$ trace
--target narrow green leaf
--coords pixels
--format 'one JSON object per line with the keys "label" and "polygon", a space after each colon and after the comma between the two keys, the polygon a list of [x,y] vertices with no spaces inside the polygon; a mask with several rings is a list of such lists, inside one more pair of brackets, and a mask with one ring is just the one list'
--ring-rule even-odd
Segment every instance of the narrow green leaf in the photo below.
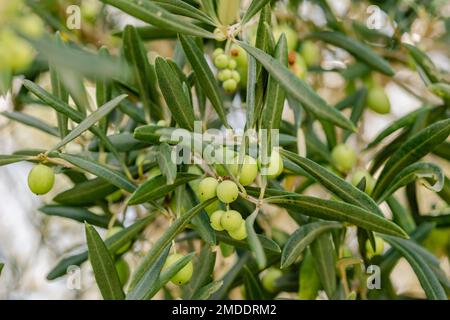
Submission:
{"label": "narrow green leaf", "polygon": [[157,155],[157,159],[159,167],[162,173],[166,178],[167,185],[173,185],[177,176],[177,167],[176,163],[172,161],[172,147],[166,143],[162,143],[159,147],[159,151]]}
{"label": "narrow green leaf", "polygon": [[286,208],[296,210],[305,215],[326,220],[347,222],[369,230],[396,236],[407,238],[407,234],[397,225],[382,216],[377,215],[365,209],[347,203],[300,195],[294,195],[288,193],[286,196],[277,196],[266,198],[265,202]]}
{"label": "narrow green leaf", "polygon": [[29,159],[30,158],[29,156],[17,155],[0,155],[0,166],[11,164],[18,162],[25,161]]}
{"label": "narrow green leaf", "polygon": [[372,198],[365,193],[343,179],[311,160],[299,156],[289,151],[281,150],[280,154],[302,168],[303,169],[316,180],[326,188],[332,192],[337,196],[348,203],[356,205],[366,209],[379,216],[383,216],[382,212]]}
{"label": "narrow green leaf", "polygon": [[57,150],[71,141],[75,139],[83,133],[91,128],[93,125],[101,120],[117,107],[121,101],[127,97],[126,95],[121,95],[108,102],[104,105],[95,111],[86,118],[66,136],[62,140],[49,150],[49,152]]}
{"label": "narrow green leaf", "polygon": [[27,126],[32,127],[49,134],[53,136],[60,137],[59,132],[57,128],[51,126],[37,118],[21,112],[8,112],[4,111],[6,112],[1,112],[2,115],[10,119],[23,124]]}
{"label": "narrow green leaf", "polygon": [[166,178],[161,175],[153,178],[145,182],[138,187],[132,195],[128,202],[129,205],[134,205],[143,203],[147,202],[163,197],[167,194],[172,191],[177,187],[185,184],[188,182],[199,178],[199,176],[197,175],[187,173],[183,173],[179,172],[173,184],[169,185],[166,184]]}
{"label": "narrow green leaf", "polygon": [[247,240],[251,250],[254,254],[259,268],[262,269],[266,266],[267,262],[266,256],[262,245],[254,229],[254,224],[258,214],[260,210],[255,210],[250,216],[245,219],[245,223],[247,232]]}
{"label": "narrow green leaf", "polygon": [[325,42],[341,48],[346,50],[356,58],[374,69],[379,71],[389,76],[393,76],[395,72],[392,68],[387,61],[382,58],[369,47],[368,47],[359,41],[349,37],[342,33],[338,32],[333,32],[326,31],[322,32],[315,32],[307,37],[318,39]]}
{"label": "narrow green leaf", "polygon": [[243,271],[244,284],[245,292],[245,299],[248,300],[262,300],[266,299],[264,291],[260,282],[255,276],[251,270],[246,266],[244,266]]}
{"label": "narrow green leaf", "polygon": [[[149,144],[140,141],[134,138],[132,133],[127,132],[115,134],[107,137],[118,152],[128,152],[136,150],[146,149],[149,145]],[[96,140],[92,140],[88,147],[88,151],[99,151],[99,143],[98,139],[94,139]]]}
{"label": "narrow green leaf", "polygon": [[450,133],[450,119],[439,121],[423,129],[402,144],[389,159],[379,177],[376,185],[371,196],[375,199],[379,199],[380,195],[387,187],[399,172],[409,165],[419,160],[434,149],[438,145],[445,141]]}
{"label": "narrow green leaf", "polygon": [[247,82],[246,105],[246,124],[248,129],[254,128],[255,122],[256,121],[255,116],[256,95],[257,75],[256,60],[252,56],[248,56],[248,69]]}
{"label": "narrow green leaf", "polygon": [[86,171],[91,173],[96,176],[104,179],[117,187],[126,191],[132,193],[136,190],[136,186],[131,182],[122,174],[111,169],[106,166],[95,161],[90,159],[85,158],[80,156],[68,154],[60,154],[61,158],[78,167]]}
{"label": "narrow green leaf", "polygon": [[214,39],[214,34],[203,29],[177,16],[148,0],[100,0],[103,2],[111,5],[143,21],[166,30],[171,30],[182,34],[186,34],[205,38]]}
{"label": "narrow green leaf", "polygon": [[201,87],[208,98],[211,102],[220,119],[224,125],[228,127],[228,123],[226,117],[223,104],[223,100],[220,95],[218,86],[215,78],[205,59],[204,55],[202,51],[195,42],[193,38],[181,35],[179,38],[186,56],[189,61]]}
{"label": "narrow green leaf", "polygon": [[311,87],[301,80],[296,77],[288,68],[266,53],[243,42],[238,41],[238,44],[259,61],[275,80],[277,80],[286,92],[289,95],[300,102],[306,109],[320,119],[326,120],[339,126],[340,127],[354,131],[355,127],[351,121],[343,116],[339,111],[329,106],[320,96],[315,93]]}
{"label": "narrow green leaf", "polygon": [[422,113],[430,111],[431,109],[430,107],[424,106],[394,121],[387,127],[379,133],[375,139],[368,145],[366,149],[369,149],[377,145],[385,138],[401,128],[411,126],[415,121],[418,115],[422,114]]}
{"label": "narrow green leaf", "polygon": [[[137,221],[132,225],[117,233],[105,240],[105,243],[108,248],[110,252],[114,253],[131,241],[152,221],[153,221],[155,217],[154,213],[148,216]],[[60,277],[65,275],[67,271],[67,268],[73,265],[80,265],[88,259],[88,252],[84,251],[80,253],[63,259],[51,270],[47,276],[47,280],[53,280]]]}
{"label": "narrow green leaf", "polygon": [[4,263],[0,263],[0,276],[2,272],[2,271],[4,267]]}
{"label": "narrow green leaf", "polygon": [[87,243],[89,255],[89,259],[91,263],[96,281],[102,295],[105,300],[123,300],[125,296],[122,290],[122,286],[119,279],[112,256],[105,244],[95,229],[90,225],[86,223],[85,227]]}
{"label": "narrow green leaf", "polygon": [[159,99],[155,83],[156,83],[156,78],[153,66],[149,63],[145,47],[134,26],[127,25],[124,31],[123,40],[124,45],[123,48],[124,55],[132,69],[133,76],[137,86],[145,110],[150,113],[150,117],[154,119],[160,119],[162,116],[162,110],[158,103]]}
{"label": "narrow green leaf", "polygon": [[[419,178],[428,178],[424,181],[424,185],[428,188],[436,192],[441,191],[444,185],[444,174],[441,168],[433,163],[428,163],[421,162],[410,165],[399,172],[392,181],[386,188],[379,198],[378,202],[380,203],[384,201],[388,197],[400,188],[414,181]],[[435,181],[434,185],[430,185],[426,180],[431,179]]]}
{"label": "narrow green leaf", "polygon": [[441,77],[440,76],[438,71],[436,67],[430,58],[422,51],[415,46],[406,43],[402,43],[407,49],[414,60],[417,64],[425,73],[428,78],[432,83],[439,82]]}
{"label": "narrow green leaf", "polygon": [[313,255],[317,273],[322,286],[326,293],[329,299],[333,299],[334,292],[336,291],[336,255],[332,239],[329,233],[326,233],[319,235],[311,245],[310,247],[312,255]]}
{"label": "narrow green leaf", "polygon": [[299,293],[298,295],[300,300],[315,300],[318,294],[320,287],[320,280],[316,271],[314,258],[311,253],[311,250],[307,250],[304,258],[301,264],[300,270],[299,289]]}
{"label": "narrow green leaf", "polygon": [[428,89],[435,94],[440,97],[444,99],[450,99],[450,84],[444,83],[436,83],[428,85]]}
{"label": "narrow green leaf", "polygon": [[[285,92],[278,83],[278,81],[271,74],[268,81],[266,104],[264,110],[262,123],[262,127],[266,129],[279,129],[281,122],[282,114],[284,106],[284,103],[286,96]],[[274,51],[274,58],[282,65],[286,67],[288,64],[288,53],[286,36],[283,34],[281,35]]]}
{"label": "narrow green leaf", "polygon": [[386,199],[386,203],[387,203],[392,213],[393,221],[397,224],[409,234],[416,229],[416,224],[409,211],[392,195]]}
{"label": "narrow green leaf", "polygon": [[246,23],[261,10],[264,6],[270,2],[270,0],[253,0],[245,13],[244,16],[241,21],[241,24],[245,24]]}
{"label": "narrow green leaf", "polygon": [[54,202],[66,205],[73,206],[87,206],[95,204],[98,201],[103,200],[107,196],[115,192],[118,188],[112,184],[105,180],[101,178],[97,178],[76,184],[73,188],[67,190],[62,192],[56,196],[53,200]]}
{"label": "narrow green leaf", "polygon": [[107,228],[111,217],[96,214],[84,208],[77,207],[73,207],[57,205],[47,205],[38,209],[46,215],[53,216],[57,216],[77,221],[82,223],[86,222],[91,225],[93,225],[104,228]]}
{"label": "narrow green leaf", "polygon": [[217,199],[214,198],[202,203],[201,203],[194,207],[190,210],[177,219],[154,244],[150,250],[143,259],[137,269],[132,278],[129,287],[131,291],[140,280],[144,274],[146,270],[148,270],[150,266],[154,264],[156,260],[160,255],[166,246],[187,226],[191,219],[201,212],[205,208]]}
{"label": "narrow green leaf", "polygon": [[194,132],[194,127],[195,115],[192,106],[183,91],[182,82],[169,64],[162,57],[158,57],[155,62],[155,66],[159,84],[162,93],[171,112],[172,116],[180,127]]}
{"label": "narrow green leaf", "polygon": [[149,298],[149,294],[157,284],[163,266],[170,251],[171,245],[170,243],[163,251],[160,256],[150,268],[146,271],[141,279],[132,290],[129,291],[126,296],[126,300],[143,300]]}
{"label": "narrow green leaf", "polygon": [[412,250],[408,244],[408,240],[400,239],[394,237],[383,235],[382,237],[388,242],[397,250],[402,254],[409,263],[417,276],[421,285],[425,292],[428,299],[435,300],[447,300],[447,296],[439,281],[426,261],[417,251]]}
{"label": "narrow green leaf", "polygon": [[281,268],[287,268],[297,260],[303,252],[306,247],[310,244],[320,235],[327,231],[334,229],[342,228],[342,224],[333,222],[324,222],[320,221],[307,224],[302,226],[298,229],[291,235],[286,243],[283,248],[281,259]]}
{"label": "narrow green leaf", "polygon": [[189,282],[188,287],[186,293],[186,298],[191,299],[199,295],[200,291],[205,290],[203,289],[212,279],[212,275],[214,270],[216,259],[216,252],[212,251],[210,245],[205,245],[202,249],[199,256],[194,263],[194,270],[192,278]]}
{"label": "narrow green leaf", "polygon": [[222,287],[223,283],[223,281],[215,281],[208,284],[201,288],[192,296],[191,300],[207,300]]}
{"label": "narrow green leaf", "polygon": [[174,14],[180,15],[192,18],[210,25],[215,25],[215,22],[206,14],[202,11],[184,1],[178,0],[152,0],[155,2],[161,7]]}

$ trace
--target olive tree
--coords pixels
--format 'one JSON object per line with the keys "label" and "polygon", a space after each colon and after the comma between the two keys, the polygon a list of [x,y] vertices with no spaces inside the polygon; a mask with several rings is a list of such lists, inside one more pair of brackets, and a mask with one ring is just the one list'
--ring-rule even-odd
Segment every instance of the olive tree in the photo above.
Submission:
{"label": "olive tree", "polygon": [[[0,166],[27,160],[35,164],[28,177],[30,191],[40,196],[49,192],[58,178],[64,175],[73,183],[40,209],[42,214],[61,217],[85,224],[86,250],[63,258],[47,275],[49,281],[65,276],[69,267],[90,263],[103,299],[150,299],[163,289],[166,297],[189,299],[223,299],[236,296],[248,299],[273,299],[281,293],[301,299],[316,299],[320,293],[330,299],[398,299],[389,275],[401,257],[406,258],[428,299],[448,299],[450,282],[427,240],[438,229],[448,238],[450,189],[448,180],[450,84],[449,74],[438,68],[423,50],[448,46],[449,20],[441,15],[446,2],[352,1],[343,15],[329,1],[207,0],[104,0],[67,11],[69,1],[27,1],[0,5],[1,93],[9,91],[12,79],[22,76],[23,87],[13,95],[15,110],[2,112],[3,116],[58,138],[58,142],[50,149],[17,150],[13,155],[0,155]],[[384,89],[391,81],[418,98],[422,106],[397,118],[389,117],[392,102]],[[424,186],[436,193],[444,209],[426,212],[418,202]],[[392,119],[374,138],[366,139],[367,116]],[[28,106],[53,109],[56,115],[55,124],[20,111]],[[417,35],[417,20],[438,24],[447,31]],[[122,27],[111,13],[113,7],[143,22]],[[144,231],[157,221],[165,221],[148,250],[142,244],[148,236]],[[406,83],[398,75],[403,69],[421,78],[420,90]],[[218,261],[233,255],[233,265],[217,276]],[[130,271],[125,257],[133,256],[139,263]],[[373,271],[379,270],[380,284],[372,287]],[[338,82],[331,89],[325,84],[330,74]],[[95,87],[95,99],[90,99],[86,86]],[[49,76],[50,86],[43,86],[42,77]],[[80,29],[72,30],[79,13]],[[133,219],[126,219],[130,210],[134,212]],[[422,47],[420,36],[428,40]],[[241,286],[241,294],[231,292]],[[448,243],[441,246],[448,254]]]}

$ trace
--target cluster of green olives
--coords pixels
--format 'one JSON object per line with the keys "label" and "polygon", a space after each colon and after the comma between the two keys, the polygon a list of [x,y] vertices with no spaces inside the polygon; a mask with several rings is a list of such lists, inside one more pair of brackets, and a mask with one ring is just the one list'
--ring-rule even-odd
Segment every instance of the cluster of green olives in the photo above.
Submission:
{"label": "cluster of green olives", "polygon": [[226,54],[222,48],[217,48],[213,54],[213,60],[214,64],[219,70],[217,76],[218,80],[222,82],[222,86],[226,93],[234,93],[237,89],[241,79],[240,73],[236,70],[237,66],[237,61],[230,56]]}

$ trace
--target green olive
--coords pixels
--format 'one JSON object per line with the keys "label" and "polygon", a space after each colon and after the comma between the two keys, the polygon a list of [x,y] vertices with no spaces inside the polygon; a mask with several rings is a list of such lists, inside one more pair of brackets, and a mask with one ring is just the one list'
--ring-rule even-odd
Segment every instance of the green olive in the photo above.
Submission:
{"label": "green olive", "polygon": [[208,200],[215,197],[216,195],[216,190],[218,186],[218,181],[215,179],[211,177],[205,177],[200,183],[198,188],[198,192],[199,200],[203,202],[204,201]]}
{"label": "green olive", "polygon": [[218,197],[220,201],[227,204],[235,201],[238,197],[239,191],[237,185],[233,181],[227,180],[222,182],[217,186],[217,197]]}
{"label": "green olive", "polygon": [[315,66],[320,64],[321,59],[321,55],[320,48],[313,42],[308,40],[304,42],[303,43],[301,49],[301,54],[307,66]]}
{"label": "green olive", "polygon": [[115,262],[115,266],[117,273],[119,277],[120,283],[123,285],[121,286],[125,286],[128,281],[130,273],[130,271],[128,263],[122,258],[120,258]]}
{"label": "green olive", "polygon": [[[246,155],[245,154],[243,161],[240,174],[239,181],[243,186],[247,186],[253,183],[253,182],[256,178],[258,173],[258,167],[257,162],[253,157]],[[235,163],[231,167],[234,174],[235,171],[237,175],[238,171],[239,165],[237,164],[239,160],[239,156],[235,158]]]}
{"label": "green olive", "polygon": [[214,59],[219,56],[219,55],[224,54],[224,50],[221,48],[216,48],[214,51],[212,56],[213,58]]}
{"label": "green olive", "polygon": [[262,172],[266,175],[268,179],[275,179],[283,172],[284,168],[284,166],[282,158],[278,151],[274,150],[272,150],[268,166],[265,166],[263,171]]}
{"label": "green olive", "polygon": [[383,88],[378,86],[375,86],[370,89],[368,93],[367,100],[367,104],[370,109],[380,114],[387,114],[389,113],[391,108],[390,103],[390,101]]}
{"label": "green olive", "polygon": [[236,60],[232,59],[230,59],[230,60],[227,67],[232,70],[236,69],[237,65],[237,64]]}
{"label": "green olive", "polygon": [[232,231],[228,231],[228,233],[230,236],[232,238],[236,240],[243,240],[247,238],[247,235],[245,219],[244,221],[243,219],[238,229]]}
{"label": "green olive", "polygon": [[300,55],[296,52],[290,52],[288,58],[289,66],[291,71],[299,78],[303,80],[307,79],[306,78],[307,72],[307,67],[305,62],[301,55]]}
{"label": "green olive", "polygon": [[376,181],[375,180],[370,174],[370,173],[364,170],[357,170],[353,175],[351,181],[353,185],[357,186],[360,181],[364,178],[366,179],[366,183],[365,192],[370,195],[371,195],[372,192],[375,186]]}
{"label": "green olive", "polygon": [[[191,261],[183,267],[177,274],[171,278],[171,282],[177,285],[182,285],[186,283],[191,279],[193,272],[193,265]],[[168,256],[164,265],[162,269],[164,270],[168,268],[184,257],[182,254],[173,254]]]}
{"label": "green olive", "polygon": [[222,42],[226,40],[227,38],[226,34],[220,29],[218,28],[217,27],[214,31],[215,40],[219,42]]}
{"label": "green olive", "polygon": [[223,82],[223,89],[226,91],[224,92],[230,93],[230,94],[235,92],[237,88],[238,83],[233,79],[229,79]]}
{"label": "green olive", "polygon": [[232,71],[229,69],[224,69],[220,71],[217,76],[218,80],[222,81],[223,82],[228,80],[232,78]]}
{"label": "green olive", "polygon": [[234,70],[231,73],[231,78],[237,82],[238,83],[240,82],[241,78],[240,73],[238,71]]}
{"label": "green olive", "polygon": [[277,288],[276,287],[276,281],[283,275],[282,271],[276,268],[272,267],[267,270],[267,271],[262,278],[262,282],[263,286],[268,292],[272,293],[276,292]]}
{"label": "green olive", "polygon": [[338,144],[332,151],[331,156],[333,163],[337,169],[343,172],[349,172],[354,166],[356,164],[357,158],[355,151],[352,148],[345,144]]}
{"label": "green olive", "polygon": [[[108,230],[105,236],[106,239],[110,238],[119,232],[123,230],[123,228],[121,227],[115,226]],[[115,252],[119,255],[125,252],[130,248],[132,244],[131,240],[124,245]]]}
{"label": "green olive", "polygon": [[214,65],[219,69],[223,69],[227,67],[229,62],[229,58],[228,56],[224,54],[219,54],[214,60]]}
{"label": "green olive", "polygon": [[241,226],[243,219],[241,215],[238,211],[232,210],[228,210],[222,214],[220,222],[222,227],[226,230],[230,232],[231,231],[237,231]]}
{"label": "green olive", "polygon": [[225,215],[225,211],[221,210],[218,210],[211,214],[210,218],[211,226],[214,230],[219,231],[223,231],[224,229],[221,223],[221,220],[224,213]]}
{"label": "green olive", "polygon": [[380,255],[383,253],[384,249],[384,241],[382,238],[375,236],[375,240],[376,248],[375,250],[373,249],[371,244],[369,240],[366,241],[366,254],[369,259],[373,257],[373,256]]}
{"label": "green olive", "polygon": [[49,192],[53,187],[55,179],[55,175],[52,169],[42,164],[38,164],[31,170],[28,176],[28,185],[31,191],[37,195],[43,195]]}

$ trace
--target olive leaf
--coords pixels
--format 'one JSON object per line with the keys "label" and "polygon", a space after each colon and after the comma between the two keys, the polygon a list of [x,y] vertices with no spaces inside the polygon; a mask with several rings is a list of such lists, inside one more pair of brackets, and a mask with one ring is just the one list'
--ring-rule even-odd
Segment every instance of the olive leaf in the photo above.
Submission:
{"label": "olive leaf", "polygon": [[4,267],[4,263],[0,263],[0,276],[2,272],[2,271]]}
{"label": "olive leaf", "polygon": [[[419,162],[408,166],[402,170],[396,175],[391,184],[387,186],[386,190],[381,194],[378,201],[379,203],[383,202],[386,198],[392,194],[398,189],[414,181],[418,178],[428,178],[424,181],[424,185],[428,188],[436,192],[441,191],[444,185],[444,174],[441,168],[435,164],[429,163]],[[432,185],[431,185],[426,181],[430,178],[436,182]]]}
{"label": "olive leaf", "polygon": [[397,225],[382,216],[377,215],[362,208],[351,204],[308,196],[300,195],[294,195],[289,193],[284,196],[275,196],[266,198],[265,202],[283,207],[284,208],[296,210],[305,215],[325,220],[340,221],[350,223],[369,230],[396,236],[406,238],[409,236]]}
{"label": "olive leaf", "polygon": [[53,200],[54,202],[70,206],[87,206],[95,204],[98,201],[103,200],[107,196],[119,189],[117,187],[106,180],[100,178],[96,178],[90,180],[78,183],[72,188],[62,192],[57,195]]}
{"label": "olive leaf", "polygon": [[158,199],[163,197],[180,185],[184,185],[188,182],[199,178],[199,176],[194,174],[185,173],[179,172],[177,176],[173,183],[169,185],[165,183],[167,179],[161,175],[153,178],[149,180],[138,186],[138,187],[131,196],[127,203],[130,205],[134,205],[143,203]]}
{"label": "olive leaf", "polygon": [[277,80],[286,93],[302,103],[303,107],[320,119],[328,121],[340,127],[355,131],[355,127],[353,123],[342,115],[339,111],[331,107],[318,95],[313,91],[311,87],[295,76],[288,68],[266,53],[243,42],[238,41],[238,44],[263,65],[273,78]]}
{"label": "olive leaf", "polygon": [[333,229],[342,228],[342,224],[334,222],[328,222],[321,221],[317,222],[309,223],[302,226],[293,233],[289,238],[283,248],[281,259],[281,268],[287,268],[297,260],[300,256],[306,247],[310,244],[320,235],[325,232]]}
{"label": "olive leaf", "polygon": [[258,266],[258,267],[262,269],[266,266],[267,262],[266,256],[262,245],[254,229],[254,223],[260,210],[255,210],[250,216],[245,219],[245,225],[247,233],[247,237],[250,248],[252,252],[254,252]]}
{"label": "olive leaf", "polygon": [[378,179],[372,194],[373,199],[379,199],[381,194],[400,171],[409,165],[420,159],[433,150],[436,146],[445,141],[450,133],[450,119],[439,121],[423,129],[410,138],[404,143],[400,147],[389,159],[385,165]]}
{"label": "olive leaf", "polygon": [[206,285],[201,288],[192,296],[191,300],[207,300],[222,287],[223,283],[223,281],[214,281]]}
{"label": "olive leaf", "polygon": [[0,155],[0,166],[11,164],[18,162],[25,161],[29,159],[31,157],[24,155]]}
{"label": "olive leaf", "polygon": [[206,14],[192,5],[184,1],[178,0],[152,0],[155,2],[161,7],[174,14],[180,15],[194,19],[211,25],[215,25],[215,21]]}
{"label": "olive leaf", "polygon": [[121,95],[108,102],[95,111],[87,117],[76,127],[66,136],[58,143],[48,151],[51,152],[60,149],[60,148],[76,138],[89,129],[95,124],[101,120],[117,107],[121,101],[127,97],[126,95]]}
{"label": "olive leaf", "polygon": [[196,76],[205,94],[211,102],[223,125],[228,126],[227,118],[226,118],[222,99],[221,99],[218,86],[213,74],[205,59],[202,51],[195,42],[193,38],[181,35],[180,34],[179,38],[186,56],[193,69]]}
{"label": "olive leaf", "polygon": [[312,243],[310,247],[312,255],[314,259],[316,270],[323,288],[325,291],[329,299],[333,299],[334,293],[336,290],[336,260],[337,258],[332,239],[329,233],[323,233],[316,238]]}
{"label": "olive leaf", "polygon": [[104,165],[96,161],[79,156],[70,154],[60,154],[61,158],[78,167],[98,177],[102,178],[115,186],[128,192],[132,193],[136,190],[136,186],[131,182],[121,173],[111,169]]}
{"label": "olive leaf", "polygon": [[326,188],[332,192],[337,196],[348,203],[356,205],[366,209],[380,216],[384,216],[372,198],[365,193],[349,183],[313,161],[299,156],[289,151],[284,150],[280,150],[280,154],[302,168],[311,176]]}
{"label": "olive leaf", "polygon": [[379,71],[389,76],[393,76],[395,72],[392,68],[387,61],[382,58],[371,49],[359,41],[351,38],[342,33],[338,32],[326,31],[321,32],[316,32],[309,35],[308,37],[321,40],[328,43],[346,50],[356,58],[361,61],[365,63],[374,69]]}
{"label": "olive leaf", "polygon": [[59,137],[60,136],[59,132],[57,128],[51,126],[37,118],[22,112],[9,112],[5,111],[0,113],[2,115],[10,119],[23,124],[27,126],[35,128],[41,131],[49,134],[53,136]]}
{"label": "olive leaf", "polygon": [[[110,253],[114,253],[131,241],[152,221],[154,220],[155,216],[154,214],[151,214],[146,217],[139,220],[130,226],[118,232],[112,236],[105,240],[105,243]],[[86,251],[81,252],[81,253],[64,258],[51,270],[47,276],[47,280],[53,280],[60,277],[65,275],[68,267],[75,265],[79,266],[88,259],[88,252]]]}
{"label": "olive leaf", "polygon": [[156,284],[161,273],[162,268],[166,260],[170,250],[172,244],[169,244],[163,251],[160,256],[152,266],[148,270],[143,276],[133,289],[128,292],[126,296],[126,300],[142,300],[150,298],[150,293],[156,285]]}
{"label": "olive leaf", "polygon": [[253,0],[250,5],[247,9],[241,21],[241,24],[245,24],[246,23],[261,10],[264,6],[270,2],[270,0]]}
{"label": "olive leaf", "polygon": [[112,256],[107,247],[95,229],[90,225],[86,223],[85,228],[89,257],[93,269],[96,282],[104,299],[107,300],[122,300],[125,298]]}
{"label": "olive leaf", "polygon": [[260,282],[249,269],[247,266],[244,266],[243,271],[244,284],[245,292],[245,296],[246,300],[262,300],[266,299],[264,291]]}
{"label": "olive leaf", "polygon": [[180,127],[194,132],[194,127],[195,115],[192,106],[183,91],[183,87],[181,81],[171,66],[162,58],[158,57],[155,61],[155,65],[156,73],[158,78],[159,86],[166,101],[167,105],[171,112],[172,116]]}
{"label": "olive leaf", "polygon": [[92,225],[104,228],[108,228],[109,222],[111,218],[107,216],[103,215],[96,214],[92,212],[87,209],[79,207],[75,207],[56,205],[47,205],[38,209],[46,215],[53,216],[57,216],[70,219],[76,221],[83,223],[86,222],[90,225]]}
{"label": "olive leaf", "polygon": [[213,39],[214,35],[206,30],[175,15],[166,10],[149,0],[100,0],[103,2],[113,6],[143,21],[155,26],[168,30],[174,31],[181,34],[185,34]]}
{"label": "olive leaf", "polygon": [[194,263],[194,270],[193,275],[190,281],[186,290],[185,297],[188,299],[193,299],[193,297],[200,295],[200,291],[204,290],[204,288],[212,279],[212,273],[213,273],[217,255],[215,251],[208,245],[204,245],[200,252],[199,256]]}
{"label": "olive leaf", "polygon": [[409,263],[417,276],[421,285],[425,292],[428,298],[434,300],[447,300],[447,296],[439,281],[428,264],[425,259],[408,245],[408,241],[403,239],[399,239],[394,237],[383,235],[382,237],[388,242],[397,250],[400,252]]}

